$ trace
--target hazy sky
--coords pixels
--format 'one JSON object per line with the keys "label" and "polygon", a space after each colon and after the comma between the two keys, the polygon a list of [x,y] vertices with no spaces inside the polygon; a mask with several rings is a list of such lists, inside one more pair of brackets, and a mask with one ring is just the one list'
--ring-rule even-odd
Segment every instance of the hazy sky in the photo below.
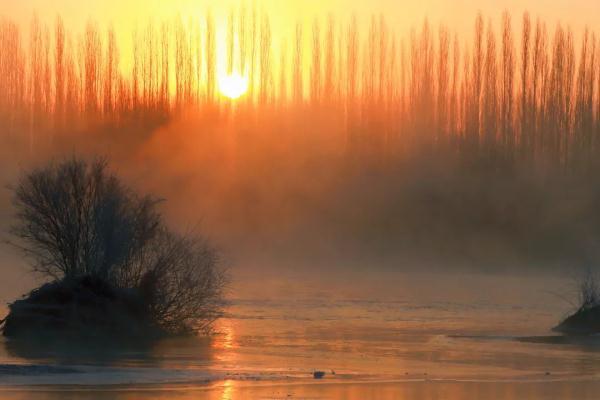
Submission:
{"label": "hazy sky", "polygon": [[[391,30],[401,37],[406,37],[412,28],[421,26],[426,16],[434,26],[442,22],[466,42],[474,29],[474,21],[478,12],[482,13],[486,20],[490,19],[497,31],[500,24],[500,17],[505,10],[509,10],[513,16],[516,32],[520,32],[521,16],[527,10],[534,17],[541,17],[551,28],[558,22],[572,26],[576,36],[587,26],[600,33],[600,1],[596,0],[424,0],[415,1],[391,0],[164,0],[0,0],[0,15],[17,21],[27,28],[35,11],[43,21],[52,24],[59,13],[72,33],[81,33],[90,18],[98,23],[102,30],[111,24],[115,29],[120,47],[121,67],[130,64],[132,34],[136,26],[143,27],[149,21],[160,22],[180,15],[185,21],[188,17],[201,22],[209,9],[217,24],[218,59],[222,70],[224,63],[225,43],[228,15],[231,9],[254,8],[268,12],[273,35],[273,42],[276,54],[280,46],[289,47],[289,42],[294,36],[296,22],[300,21],[310,27],[316,15],[323,21],[331,14],[339,21],[349,21],[353,14],[357,17],[360,25],[367,25],[373,15],[384,15]],[[305,34],[305,42],[309,42],[309,37]]]}
{"label": "hazy sky", "polygon": [[[423,0],[417,1],[381,0],[254,0],[258,7],[270,11],[275,29],[286,25],[300,17],[308,19],[314,14],[324,15],[330,12],[339,17],[346,17],[353,13],[360,17],[383,13],[397,27],[408,27],[418,22],[427,15],[433,22],[441,21],[458,30],[471,28],[474,15],[479,11],[490,17],[497,17],[504,10],[510,10],[516,18],[526,9],[534,16],[540,15],[549,23],[553,24],[558,21],[571,24],[576,30],[586,25],[596,28],[600,25],[600,0],[453,0]],[[16,1],[0,0],[0,14],[25,22],[29,21],[34,10],[38,12],[42,18],[54,18],[55,14],[60,13],[71,27],[81,25],[90,17],[103,22],[109,20],[119,29],[150,16],[159,17],[172,16],[180,13],[184,15],[198,15],[210,7],[217,18],[233,5],[239,8],[243,3],[248,7],[254,3],[250,0],[54,0],[22,0]]]}

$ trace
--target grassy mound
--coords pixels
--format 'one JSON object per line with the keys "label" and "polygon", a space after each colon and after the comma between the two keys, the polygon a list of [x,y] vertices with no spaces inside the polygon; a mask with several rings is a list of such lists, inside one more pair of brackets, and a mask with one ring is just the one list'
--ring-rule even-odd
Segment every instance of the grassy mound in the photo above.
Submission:
{"label": "grassy mound", "polygon": [[32,292],[27,296],[9,305],[9,313],[4,323],[3,332],[5,336],[12,338],[69,336],[80,337],[111,337],[127,339],[157,337],[165,333],[154,323],[143,294],[137,290],[116,288],[100,279],[92,277],[83,277],[76,279],[67,279],[46,284]]}
{"label": "grassy mound", "polygon": [[581,308],[573,314],[568,317],[555,327],[554,331],[570,335],[589,335],[600,334],[600,305],[587,308]]}

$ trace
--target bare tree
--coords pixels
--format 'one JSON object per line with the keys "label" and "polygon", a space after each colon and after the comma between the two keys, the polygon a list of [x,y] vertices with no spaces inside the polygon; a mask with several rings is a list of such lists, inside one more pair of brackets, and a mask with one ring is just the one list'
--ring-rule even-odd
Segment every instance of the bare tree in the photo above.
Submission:
{"label": "bare tree", "polygon": [[139,285],[145,300],[155,321],[166,331],[178,334],[198,331],[207,332],[215,320],[222,316],[223,292],[227,279],[225,272],[217,266],[219,260],[217,254],[205,239],[193,235],[181,236],[162,228],[152,241],[143,264],[143,274]]}
{"label": "bare tree", "polygon": [[522,141],[521,144],[526,157],[531,158],[533,147],[533,130],[531,124],[531,108],[532,96],[530,92],[531,86],[529,83],[531,79],[530,73],[531,45],[531,23],[529,14],[525,13],[523,17],[523,22],[521,46],[522,46],[521,55],[521,94],[520,110],[521,126],[520,125]]}
{"label": "bare tree", "polygon": [[476,19],[475,28],[475,32],[471,74],[472,78],[472,82],[471,86],[472,92],[469,96],[469,110],[467,134],[468,139],[473,143],[477,143],[479,139],[480,135],[481,101],[482,91],[482,79],[484,64],[483,38],[484,26],[483,17],[480,13]]}
{"label": "bare tree", "polygon": [[357,83],[358,73],[358,50],[359,44],[357,16],[353,16],[348,30],[347,57],[347,85],[346,94],[349,104],[349,108],[353,107],[356,98],[358,81]]}
{"label": "bare tree", "polygon": [[279,75],[279,79],[278,90],[279,88],[278,103],[284,106],[287,100],[287,84],[288,80],[287,75],[287,71],[288,67],[287,63],[287,45],[285,41],[281,44],[280,56]]}
{"label": "bare tree", "polygon": [[450,82],[449,75],[448,56],[449,58],[449,32],[443,25],[439,30],[439,46],[437,66],[437,104],[436,108],[437,122],[437,126],[436,130],[440,138],[445,137],[447,128],[448,87]]}
{"label": "bare tree", "polygon": [[64,24],[61,18],[57,16],[55,30],[55,53],[54,51],[55,63],[54,71],[55,77],[54,81],[55,87],[55,116],[55,125],[57,129],[61,129],[63,125],[65,94],[65,35]]}
{"label": "bare tree", "polygon": [[240,73],[244,76],[247,72],[246,70],[247,58],[247,26],[247,22],[246,9],[243,5],[239,13],[238,32],[238,45],[240,69]]}
{"label": "bare tree", "polygon": [[298,104],[302,103],[303,97],[303,77],[302,73],[303,71],[302,67],[303,63],[303,32],[301,23],[297,22],[295,30],[295,48],[293,64],[294,71],[293,72],[293,87],[294,101]]}
{"label": "bare tree", "polygon": [[505,147],[509,157],[511,157],[515,142],[513,127],[514,109],[514,82],[515,60],[515,53],[512,32],[511,18],[509,12],[504,12],[502,22],[502,49],[501,100],[501,127],[502,141]]}
{"label": "bare tree", "polygon": [[233,9],[231,9],[229,17],[227,35],[227,72],[230,76],[233,73],[235,65],[235,14]]}
{"label": "bare tree", "polygon": [[108,31],[107,43],[104,74],[104,99],[103,103],[105,118],[111,118],[115,110],[116,97],[116,86],[118,71],[118,57],[116,39],[114,28],[110,27]]}
{"label": "bare tree", "polygon": [[33,260],[33,269],[55,279],[74,278],[85,275],[97,275],[104,279],[113,279],[117,269],[127,264],[132,256],[142,248],[154,235],[159,225],[159,216],[154,209],[157,200],[151,197],[139,197],[123,186],[115,176],[108,173],[105,161],[89,163],[75,159],[59,163],[54,163],[46,167],[35,169],[21,178],[14,190],[13,202],[16,210],[17,223],[11,231],[18,239],[25,254]]}
{"label": "bare tree", "polygon": [[272,57],[271,53],[272,41],[272,36],[270,20],[267,14],[263,14],[260,32],[260,52],[259,57],[260,63],[259,100],[261,104],[266,104],[270,95],[270,88],[272,81]]}
{"label": "bare tree", "polygon": [[591,268],[586,268],[583,275],[580,280],[578,285],[579,299],[579,306],[580,310],[586,310],[594,307],[600,305],[600,286],[597,277],[594,272]]}
{"label": "bare tree", "polygon": [[84,107],[87,117],[92,119],[96,116],[99,109],[100,77],[102,58],[101,50],[102,46],[97,25],[91,21],[87,22],[84,39],[82,43],[82,49],[84,81],[85,100]]}
{"label": "bare tree", "polygon": [[483,80],[482,113],[482,120],[483,140],[487,151],[491,151],[495,150],[497,128],[496,124],[497,120],[497,102],[498,98],[497,91],[497,87],[498,83],[497,78],[496,43],[491,21],[488,26]]}
{"label": "bare tree", "polygon": [[226,274],[218,265],[218,254],[203,237],[195,235],[180,235],[170,232],[164,225],[156,209],[157,199],[150,196],[139,196],[121,183],[117,177],[108,171],[106,162],[99,160],[89,163],[75,158],[36,169],[22,177],[13,190],[17,221],[12,231],[17,240],[15,244],[32,260],[34,270],[56,281],[74,281],[91,278],[119,288],[133,290],[140,295],[149,312],[150,320],[167,333],[180,333],[206,330],[221,313],[223,289],[226,282]]}
{"label": "bare tree", "polygon": [[214,21],[212,15],[209,13],[206,18],[206,32],[205,47],[206,54],[204,58],[206,66],[207,98],[208,103],[212,103],[214,100],[216,85],[216,35]]}
{"label": "bare tree", "polygon": [[330,14],[327,20],[327,31],[325,40],[324,63],[324,68],[323,77],[324,81],[323,88],[323,96],[325,101],[330,102],[333,100],[334,87],[335,83],[334,79],[335,67],[335,22],[334,17]]}
{"label": "bare tree", "polygon": [[319,104],[321,100],[321,88],[322,84],[321,79],[322,66],[321,43],[321,37],[319,20],[315,17],[313,24],[313,29],[312,33],[313,35],[312,56],[311,79],[311,101],[313,105]]}

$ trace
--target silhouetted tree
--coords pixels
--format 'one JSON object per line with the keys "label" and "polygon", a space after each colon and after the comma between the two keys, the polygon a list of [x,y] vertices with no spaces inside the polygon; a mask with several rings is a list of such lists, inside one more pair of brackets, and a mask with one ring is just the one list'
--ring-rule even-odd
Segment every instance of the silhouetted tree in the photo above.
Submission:
{"label": "silhouetted tree", "polygon": [[141,296],[150,313],[151,321],[169,333],[180,333],[208,329],[213,321],[221,315],[221,304],[226,275],[218,265],[218,255],[203,237],[192,235],[180,235],[170,232],[164,225],[156,209],[157,199],[151,196],[140,196],[122,184],[118,178],[109,172],[104,161],[87,162],[77,159],[69,160],[35,169],[22,177],[14,189],[14,203],[17,221],[12,230],[17,240],[15,244],[32,260],[34,270],[56,281],[73,281],[87,277],[107,283],[116,288],[135,290]]}
{"label": "silhouetted tree", "polygon": [[12,231],[20,239],[24,253],[32,258],[35,270],[55,279],[72,278],[87,275],[95,275],[108,280],[118,279],[119,269],[126,268],[131,259],[154,237],[159,226],[159,216],[154,208],[157,200],[149,196],[139,197],[122,185],[116,177],[108,173],[106,163],[102,161],[90,163],[74,159],[60,163],[53,163],[46,167],[35,169],[21,178],[14,190],[14,203],[17,213],[17,222]]}

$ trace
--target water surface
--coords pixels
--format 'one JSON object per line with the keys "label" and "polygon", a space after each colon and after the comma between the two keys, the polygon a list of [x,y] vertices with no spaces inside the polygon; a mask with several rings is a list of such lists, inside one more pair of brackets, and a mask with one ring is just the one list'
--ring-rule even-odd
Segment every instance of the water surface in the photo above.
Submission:
{"label": "water surface", "polygon": [[[490,398],[521,399],[593,398],[600,385],[600,338],[568,339],[553,334],[550,329],[570,307],[552,291],[561,290],[561,279],[522,278],[491,276],[440,277],[430,276],[412,280],[399,276],[397,284],[364,281],[353,285],[299,280],[263,281],[236,291],[230,295],[226,318],[221,319],[212,338],[170,339],[148,347],[113,349],[89,345],[57,349],[43,345],[23,347],[4,341],[0,361],[1,398],[18,399],[92,398],[164,398],[183,399],[201,397],[223,399],[246,398],[408,398],[438,399]],[[315,370],[326,372],[324,380],[313,380]],[[419,289],[423,282],[431,284]]]}

